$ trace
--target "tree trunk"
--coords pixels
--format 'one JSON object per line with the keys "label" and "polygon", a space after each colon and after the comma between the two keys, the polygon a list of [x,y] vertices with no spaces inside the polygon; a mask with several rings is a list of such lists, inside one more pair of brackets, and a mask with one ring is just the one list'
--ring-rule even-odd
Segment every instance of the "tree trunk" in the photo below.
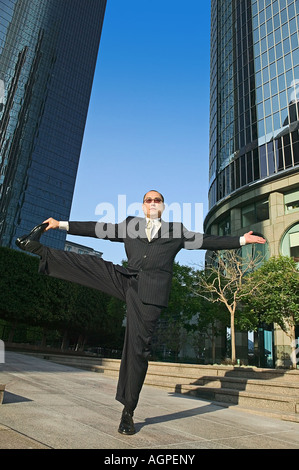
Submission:
{"label": "tree trunk", "polygon": [[298,360],[297,356],[298,350],[295,333],[295,325],[293,321],[292,324],[290,326],[290,330],[291,348],[291,355],[292,367],[296,369],[297,368]]}
{"label": "tree trunk", "polygon": [[83,351],[84,349],[85,344],[86,340],[86,335],[80,334],[79,335],[77,341],[76,348],[75,346],[75,351]]}
{"label": "tree trunk", "polygon": [[211,337],[212,345],[212,363],[215,364],[216,360],[216,339],[214,329],[212,326],[212,339]]}
{"label": "tree trunk", "polygon": [[231,358],[232,364],[235,364],[236,362],[236,353],[235,336],[235,325],[234,320],[235,318],[234,311],[231,311]]}
{"label": "tree trunk", "polygon": [[16,329],[16,323],[14,322],[9,332],[8,342],[13,342],[14,336]]}
{"label": "tree trunk", "polygon": [[47,338],[47,328],[44,327],[43,329],[43,333],[42,337],[41,346],[42,348],[46,348]]}
{"label": "tree trunk", "polygon": [[215,364],[216,362],[216,345],[215,336],[213,336],[212,343],[212,363]]}
{"label": "tree trunk", "polygon": [[63,351],[67,349],[69,344],[68,331],[66,330],[65,329],[61,345],[61,350]]}

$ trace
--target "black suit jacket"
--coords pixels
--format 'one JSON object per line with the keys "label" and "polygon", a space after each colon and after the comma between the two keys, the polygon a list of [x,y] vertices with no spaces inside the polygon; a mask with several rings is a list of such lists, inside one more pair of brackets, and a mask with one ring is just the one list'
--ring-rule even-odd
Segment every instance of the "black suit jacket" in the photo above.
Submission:
{"label": "black suit jacket", "polygon": [[92,222],[69,222],[69,234],[82,236],[86,236],[124,243],[128,261],[127,268],[116,264],[116,269],[126,275],[138,275],[138,293],[141,300],[145,303],[158,305],[163,307],[167,306],[171,286],[174,258],[182,248],[191,249],[217,250],[239,248],[240,244],[239,237],[215,236],[188,231],[181,223],[161,221],[161,228],[150,243],[146,236],[146,218],[129,217],[119,224],[115,224]]}

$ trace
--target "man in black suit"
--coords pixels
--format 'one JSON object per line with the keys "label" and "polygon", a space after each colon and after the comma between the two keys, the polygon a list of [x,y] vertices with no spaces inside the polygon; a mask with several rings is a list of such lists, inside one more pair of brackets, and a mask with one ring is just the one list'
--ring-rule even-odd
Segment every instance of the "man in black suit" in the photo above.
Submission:
{"label": "man in black suit", "polygon": [[[165,207],[163,195],[154,189],[145,194],[142,207],[146,218],[129,217],[120,224],[89,222],[60,222],[52,218],[48,219],[29,234],[17,240],[17,246],[40,256],[39,272],[94,288],[125,301],[127,305],[127,324],[116,395],[116,399],[125,406],[118,431],[123,434],[135,434],[133,414],[136,407],[147,370],[150,351],[150,344],[154,329],[162,309],[166,307],[171,287],[173,264],[176,255],[182,248],[191,249],[218,250],[239,248],[242,244],[253,243],[266,243],[263,238],[255,236],[250,232],[241,237],[213,236],[188,231],[181,223],[166,223],[160,218]],[[127,267],[116,265],[99,258],[48,248],[39,243],[40,233],[51,229],[64,229],[73,235],[94,237],[124,243],[128,261]]]}

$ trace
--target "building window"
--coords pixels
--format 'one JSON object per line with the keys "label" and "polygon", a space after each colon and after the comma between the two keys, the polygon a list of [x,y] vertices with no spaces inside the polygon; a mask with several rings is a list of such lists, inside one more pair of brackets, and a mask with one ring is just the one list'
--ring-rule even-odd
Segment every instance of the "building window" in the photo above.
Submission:
{"label": "building window", "polygon": [[290,240],[290,256],[293,257],[296,262],[299,262],[299,231],[294,233],[289,234]]}
{"label": "building window", "polygon": [[[269,250],[268,243],[264,243],[266,244],[249,244],[241,247],[241,255],[244,260],[248,260],[252,258],[255,260],[255,264],[254,269],[258,269],[268,258],[269,260]],[[254,233],[254,235],[262,236],[263,238],[263,235],[259,233]]]}
{"label": "building window", "polygon": [[218,235],[221,236],[225,236],[230,234],[231,233],[231,229],[230,216],[221,221],[218,225]]}
{"label": "building window", "polygon": [[285,194],[284,198],[285,202],[285,212],[286,214],[294,212],[299,211],[299,190],[297,191],[295,191]]}
{"label": "building window", "polygon": [[299,263],[299,223],[297,223],[288,230],[285,234],[282,240],[281,247],[281,251],[282,255],[292,257],[295,261]]}
{"label": "building window", "polygon": [[242,215],[242,227],[250,226],[251,225],[258,222],[269,219],[269,207],[268,200],[263,200],[245,206],[241,209]]}

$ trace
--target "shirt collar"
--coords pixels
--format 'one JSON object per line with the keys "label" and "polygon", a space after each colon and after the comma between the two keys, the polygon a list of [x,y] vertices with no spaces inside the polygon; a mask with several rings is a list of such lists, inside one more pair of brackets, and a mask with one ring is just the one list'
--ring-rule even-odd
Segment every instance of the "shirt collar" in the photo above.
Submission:
{"label": "shirt collar", "polygon": [[159,225],[161,224],[161,220],[162,219],[158,218],[153,219],[146,217],[146,224],[151,223],[154,225]]}

